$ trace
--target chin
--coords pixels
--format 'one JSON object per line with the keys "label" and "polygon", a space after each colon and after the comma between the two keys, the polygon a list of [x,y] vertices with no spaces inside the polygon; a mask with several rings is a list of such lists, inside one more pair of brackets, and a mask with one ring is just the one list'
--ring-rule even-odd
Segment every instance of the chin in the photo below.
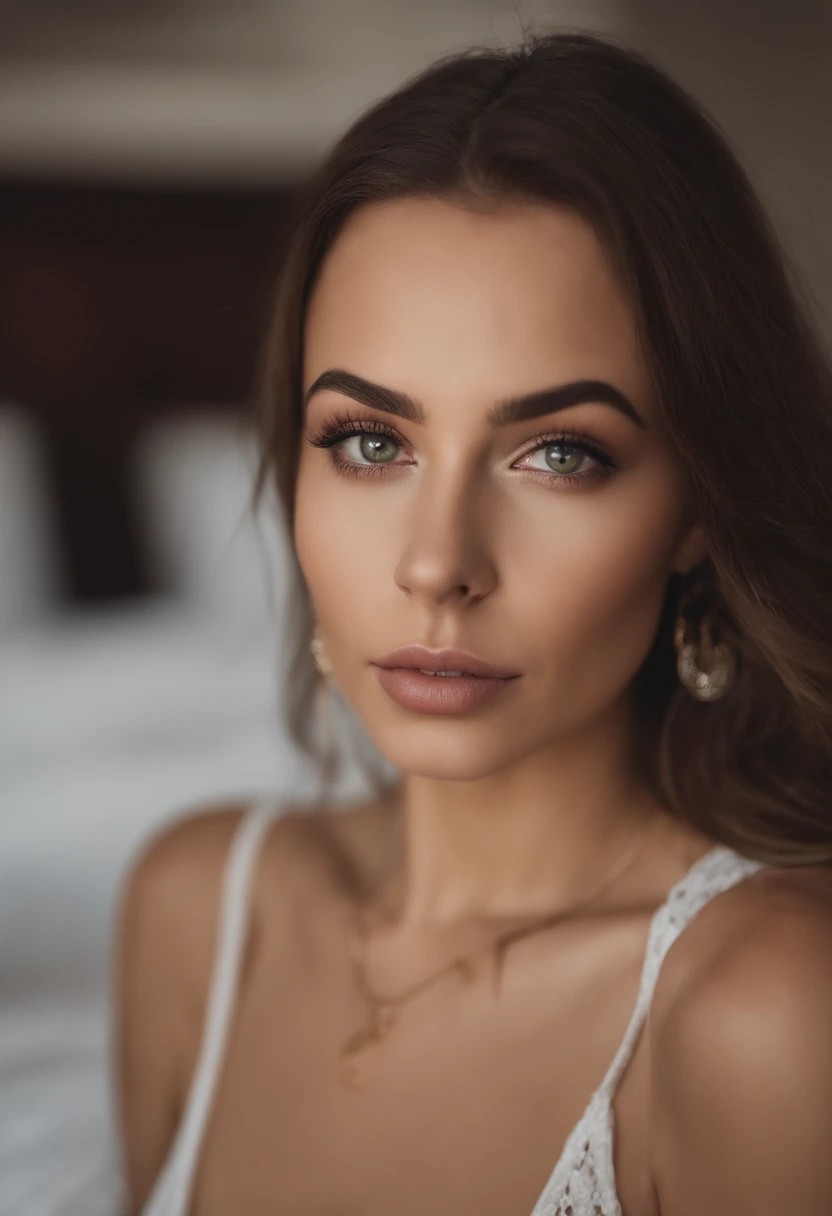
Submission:
{"label": "chin", "polygon": [[522,756],[509,751],[504,731],[500,746],[491,735],[477,739],[474,728],[467,739],[454,731],[456,738],[447,729],[447,720],[440,726],[446,737],[421,741],[405,740],[406,726],[399,733],[388,729],[372,734],[373,741],[386,760],[405,776],[413,776],[445,781],[476,781],[488,778],[515,763]]}

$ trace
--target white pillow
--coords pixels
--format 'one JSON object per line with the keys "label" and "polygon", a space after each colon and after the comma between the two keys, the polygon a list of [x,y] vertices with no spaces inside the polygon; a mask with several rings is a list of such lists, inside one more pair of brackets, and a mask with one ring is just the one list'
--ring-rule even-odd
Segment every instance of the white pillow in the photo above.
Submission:
{"label": "white pillow", "polygon": [[275,629],[280,615],[286,588],[287,544],[282,512],[273,493],[268,494],[255,520],[249,506],[256,466],[256,449],[252,431],[239,419],[205,415],[173,418],[150,427],[136,445],[134,461],[135,489],[151,572],[160,591],[171,593],[186,606],[228,624]]}

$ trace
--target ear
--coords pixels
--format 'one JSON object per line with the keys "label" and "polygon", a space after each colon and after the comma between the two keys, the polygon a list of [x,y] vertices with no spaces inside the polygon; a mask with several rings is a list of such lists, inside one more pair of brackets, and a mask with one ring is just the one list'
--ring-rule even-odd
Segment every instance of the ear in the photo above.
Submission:
{"label": "ear", "polygon": [[685,528],[677,544],[672,563],[672,568],[675,573],[686,574],[691,571],[704,560],[708,553],[707,543],[702,525],[697,522]]}

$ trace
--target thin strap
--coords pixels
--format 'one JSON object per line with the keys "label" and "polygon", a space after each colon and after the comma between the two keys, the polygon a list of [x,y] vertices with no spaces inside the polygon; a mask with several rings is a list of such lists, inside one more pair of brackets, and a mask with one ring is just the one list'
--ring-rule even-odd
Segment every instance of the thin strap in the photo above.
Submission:
{"label": "thin strap", "polygon": [[672,943],[707,901],[765,865],[761,862],[748,858],[725,846],[717,845],[699,859],[671,889],[651,920],[636,1004],[623,1038],[604,1079],[592,1094],[582,1115],[567,1137],[555,1166],[530,1216],[561,1216],[565,1213],[603,1212],[605,1216],[623,1216],[616,1188],[613,1145],[615,1131],[611,1097],[629,1061],[645,1020],[662,962]]}
{"label": "thin strap", "polygon": [[218,937],[199,1055],[183,1115],[168,1161],[141,1216],[186,1216],[201,1141],[220,1069],[236,993],[247,926],[250,882],[258,849],[271,822],[281,808],[273,799],[262,799],[252,804],[238,823],[224,869]]}
{"label": "thin strap", "polygon": [[636,1004],[622,1041],[604,1079],[596,1092],[600,1098],[609,1101],[629,1061],[646,1017],[661,966],[667,951],[687,924],[710,899],[764,866],[762,862],[743,856],[727,846],[717,845],[699,858],[670,890],[651,920]]}

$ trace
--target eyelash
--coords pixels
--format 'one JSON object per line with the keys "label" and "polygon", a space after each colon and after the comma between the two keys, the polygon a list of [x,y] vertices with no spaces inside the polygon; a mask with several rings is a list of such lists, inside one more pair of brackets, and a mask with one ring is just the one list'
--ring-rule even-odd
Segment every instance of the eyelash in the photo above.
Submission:
{"label": "eyelash", "polygon": [[[322,424],[317,434],[307,440],[312,446],[329,450],[329,459],[338,472],[353,477],[386,475],[388,469],[398,467],[391,463],[361,465],[344,458],[335,446],[348,438],[366,433],[385,436],[400,446],[406,446],[400,436],[390,427],[375,419],[358,419],[343,415],[333,415]],[[526,457],[543,448],[556,445],[573,448],[590,456],[598,463],[593,471],[563,474],[536,469],[526,471],[573,487],[579,484],[608,476],[617,466],[616,462],[603,450],[581,433],[573,431],[560,431],[554,434],[538,436],[535,445],[522,455]]]}

